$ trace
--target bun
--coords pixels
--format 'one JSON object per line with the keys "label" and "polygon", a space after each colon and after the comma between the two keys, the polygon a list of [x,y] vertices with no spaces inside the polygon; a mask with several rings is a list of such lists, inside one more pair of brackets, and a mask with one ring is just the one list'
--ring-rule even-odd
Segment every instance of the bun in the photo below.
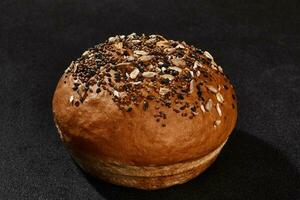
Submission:
{"label": "bun", "polygon": [[237,118],[237,104],[233,87],[220,66],[216,64],[212,56],[208,53],[185,43],[166,39],[159,35],[137,35],[133,33],[127,36],[116,36],[84,52],[81,57],[71,63],[59,81],[53,97],[53,111],[55,123],[62,140],[76,162],[88,173],[110,182],[121,185],[145,189],[158,189],[185,182],[201,173],[214,161],[234,128]]}

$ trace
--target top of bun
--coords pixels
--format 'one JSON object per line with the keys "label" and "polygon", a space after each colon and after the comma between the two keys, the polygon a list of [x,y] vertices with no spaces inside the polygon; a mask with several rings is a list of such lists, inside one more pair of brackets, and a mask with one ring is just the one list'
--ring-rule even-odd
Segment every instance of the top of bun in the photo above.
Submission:
{"label": "top of bun", "polygon": [[[57,87],[53,100],[53,111],[56,122],[63,134],[76,141],[76,136],[103,144],[102,147],[93,148],[87,144],[79,147],[97,153],[105,159],[113,158],[119,161],[138,164],[163,164],[190,159],[206,154],[226,139],[235,125],[237,115],[235,95],[233,87],[220,66],[215,61],[211,54],[186,43],[167,39],[159,35],[137,35],[133,33],[127,36],[121,35],[111,37],[106,41],[84,52],[81,57],[71,63],[66,70]],[[174,147],[186,153],[179,153],[174,149],[168,158],[159,156],[160,152],[152,151],[169,150]],[[103,133],[109,131],[111,135],[104,138]],[[187,150],[187,144],[191,146],[191,150]],[[121,127],[116,129],[110,128],[116,126]],[[122,152],[126,151],[126,157]]]}

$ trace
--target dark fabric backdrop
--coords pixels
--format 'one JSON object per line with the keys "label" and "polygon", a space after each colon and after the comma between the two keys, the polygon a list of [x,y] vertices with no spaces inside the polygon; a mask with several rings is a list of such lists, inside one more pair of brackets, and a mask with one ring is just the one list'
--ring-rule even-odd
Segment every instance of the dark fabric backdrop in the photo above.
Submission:
{"label": "dark fabric backdrop", "polygon": [[[0,6],[0,199],[180,199],[300,199],[300,65],[300,26],[299,1],[249,1],[241,0],[227,1],[223,0],[203,1],[188,0],[182,1],[160,0],[148,1],[130,0],[76,1],[48,0],[31,1],[1,0]],[[235,86],[239,103],[239,117],[237,127],[216,163],[202,175],[183,185],[156,191],[144,191],[116,186],[97,180],[83,173],[74,163],[60,142],[52,120],[51,100],[57,81],[71,60],[79,56],[87,48],[98,43],[115,34],[127,34],[132,32],[143,33],[158,33],[172,39],[183,40],[212,53],[219,64],[221,64]]]}

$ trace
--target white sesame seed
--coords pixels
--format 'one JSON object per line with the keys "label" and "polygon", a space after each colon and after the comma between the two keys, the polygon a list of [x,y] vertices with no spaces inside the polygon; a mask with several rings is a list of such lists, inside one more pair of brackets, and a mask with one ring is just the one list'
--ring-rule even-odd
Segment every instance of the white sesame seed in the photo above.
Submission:
{"label": "white sesame seed", "polygon": [[114,96],[119,98],[120,96],[119,92],[116,90],[114,90],[113,93]]}
{"label": "white sesame seed", "polygon": [[197,77],[199,77],[201,73],[199,70],[196,72]]}
{"label": "white sesame seed", "polygon": [[203,113],[205,113],[205,108],[203,104],[201,104],[200,107]]}
{"label": "white sesame seed", "polygon": [[221,120],[216,120],[214,123],[214,127],[216,127],[220,125],[221,124]]}
{"label": "white sesame seed", "polygon": [[193,71],[189,71],[192,77],[194,77],[194,72]]}
{"label": "white sesame seed", "polygon": [[70,103],[72,104],[74,100],[74,96],[72,95],[69,100]]}

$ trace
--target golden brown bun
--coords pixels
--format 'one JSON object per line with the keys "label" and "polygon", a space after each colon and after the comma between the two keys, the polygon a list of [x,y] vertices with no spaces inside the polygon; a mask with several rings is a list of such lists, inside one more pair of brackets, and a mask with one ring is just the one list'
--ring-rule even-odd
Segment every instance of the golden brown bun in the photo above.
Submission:
{"label": "golden brown bun", "polygon": [[[122,93],[114,93],[116,87],[110,83],[94,84],[103,72],[99,68],[99,77],[92,81],[95,75],[86,77],[79,71],[96,64],[92,62],[96,49],[84,53],[82,59],[72,63],[58,83],[53,99],[53,107],[54,119],[60,133],[61,138],[79,165],[88,172],[110,182],[122,185],[146,189],[155,189],[165,187],[184,182],[194,177],[207,168],[217,156],[222,146],[234,128],[237,117],[237,111],[234,90],[228,79],[223,73],[222,68],[216,64],[208,52],[203,52],[196,55],[200,63],[198,67],[188,66],[190,57],[184,57],[186,66],[182,66],[173,60],[169,65],[176,65],[184,70],[193,71],[188,83],[189,92],[183,93],[184,99],[176,94],[167,96],[160,92],[160,88],[165,87],[171,88],[179,85],[184,80],[175,78],[170,85],[165,86],[160,83],[163,73],[159,72],[151,78],[153,83],[158,83],[153,87],[148,86],[147,75],[141,81],[140,86],[132,85],[142,92],[135,102],[122,101]],[[110,49],[112,45],[119,44],[123,40],[122,49],[133,39],[128,36],[124,39],[110,40],[98,48]],[[195,48],[184,43],[174,52],[184,48],[184,53],[191,54]],[[125,78],[113,83],[118,84],[131,81],[135,77],[125,77],[125,71],[118,70]],[[150,65],[155,65],[156,57],[151,55],[152,63],[147,63],[146,70],[153,69]],[[155,36],[150,37],[144,36],[133,36],[142,41],[149,40]],[[88,81],[91,81],[84,91],[79,87]],[[155,43],[167,40],[160,36],[157,36]],[[125,90],[125,94],[131,101],[133,94]],[[118,67],[118,63],[125,63],[118,60],[113,65]],[[163,46],[149,47],[163,49],[167,47]],[[129,72],[135,69],[133,64],[133,68],[126,68]],[[86,62],[81,66],[75,63]],[[133,55],[140,59],[141,55]],[[112,167],[117,165],[117,171]],[[173,76],[180,76],[182,72]],[[200,86],[201,93],[197,92]],[[196,84],[201,82],[201,86]],[[101,87],[101,91],[96,90]],[[186,163],[184,167],[180,165]],[[201,68],[200,72],[197,68]]]}

